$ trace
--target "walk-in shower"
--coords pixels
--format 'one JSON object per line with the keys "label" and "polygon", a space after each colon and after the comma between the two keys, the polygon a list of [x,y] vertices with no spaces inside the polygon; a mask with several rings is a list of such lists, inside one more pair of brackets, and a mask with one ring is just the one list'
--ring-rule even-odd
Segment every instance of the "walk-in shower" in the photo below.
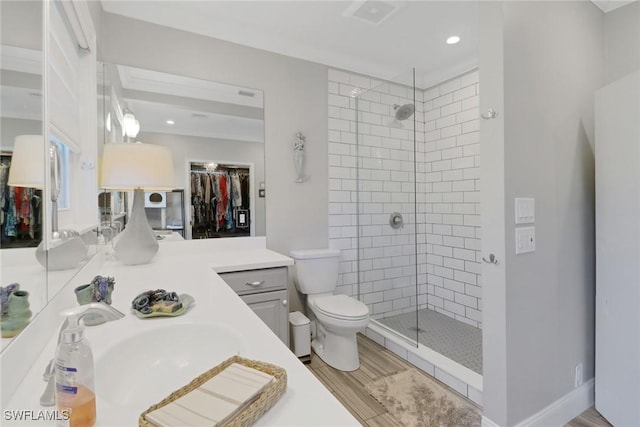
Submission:
{"label": "walk-in shower", "polygon": [[[429,88],[416,88],[414,71],[363,90],[355,100],[356,120],[356,192],[355,197],[357,264],[357,297],[369,306],[373,323],[417,347],[425,346],[477,373],[482,373],[480,250],[478,72],[474,70]],[[401,215],[402,225],[398,227],[390,218],[395,214]]]}

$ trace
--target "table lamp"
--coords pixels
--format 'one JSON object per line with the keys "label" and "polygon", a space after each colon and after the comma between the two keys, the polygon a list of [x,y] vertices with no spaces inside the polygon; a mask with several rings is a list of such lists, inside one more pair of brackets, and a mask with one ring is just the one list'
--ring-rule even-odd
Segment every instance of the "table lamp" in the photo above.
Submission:
{"label": "table lamp", "polygon": [[[87,247],[76,230],[58,230],[57,209],[57,202],[60,185],[58,149],[55,143],[49,141],[49,159],[52,170],[51,200],[52,204],[52,224],[53,238],[50,250],[45,250],[44,238],[36,249],[36,258],[41,265],[49,270],[64,270],[74,268],[87,257]],[[45,152],[43,145],[45,141],[43,135],[20,135],[15,138],[7,185],[14,187],[20,187],[44,189]]]}
{"label": "table lamp", "polygon": [[168,148],[152,144],[138,143],[112,143],[105,145],[102,159],[101,180],[100,187],[109,190],[134,190],[134,196],[131,217],[128,221],[115,246],[115,251],[120,261],[127,265],[137,265],[149,263],[157,252],[159,247],[156,237],[146,217],[144,206],[144,190],[155,191],[170,190],[174,188],[174,174],[172,154]]}

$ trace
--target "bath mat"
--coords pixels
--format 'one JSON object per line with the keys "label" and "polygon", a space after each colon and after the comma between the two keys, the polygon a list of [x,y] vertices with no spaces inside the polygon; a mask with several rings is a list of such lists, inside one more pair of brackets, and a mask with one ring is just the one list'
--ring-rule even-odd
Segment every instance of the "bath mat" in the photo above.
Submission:
{"label": "bath mat", "polygon": [[481,410],[476,406],[450,391],[434,380],[414,369],[409,370],[381,378],[365,386],[366,391],[385,407],[385,408],[397,421],[406,426],[435,427],[476,427],[481,425]]}

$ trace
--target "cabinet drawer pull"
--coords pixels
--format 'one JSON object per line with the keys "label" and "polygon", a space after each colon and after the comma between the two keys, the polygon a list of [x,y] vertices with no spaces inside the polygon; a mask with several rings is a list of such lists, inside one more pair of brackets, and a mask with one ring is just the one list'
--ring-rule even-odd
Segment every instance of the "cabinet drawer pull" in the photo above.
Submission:
{"label": "cabinet drawer pull", "polygon": [[264,280],[260,280],[262,281],[248,282],[244,283],[249,286],[256,287],[263,285],[265,281]]}
{"label": "cabinet drawer pull", "polygon": [[284,300],[281,301],[283,306],[287,306],[288,302],[285,298]]}

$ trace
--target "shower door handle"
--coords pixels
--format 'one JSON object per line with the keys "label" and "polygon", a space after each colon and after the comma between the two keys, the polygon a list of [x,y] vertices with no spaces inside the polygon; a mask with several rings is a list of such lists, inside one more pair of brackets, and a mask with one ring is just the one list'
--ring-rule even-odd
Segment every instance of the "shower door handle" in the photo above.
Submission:
{"label": "shower door handle", "polygon": [[498,261],[496,257],[493,253],[490,253],[489,255],[489,259],[487,259],[484,257],[482,257],[482,259],[485,263],[494,264],[498,264]]}

